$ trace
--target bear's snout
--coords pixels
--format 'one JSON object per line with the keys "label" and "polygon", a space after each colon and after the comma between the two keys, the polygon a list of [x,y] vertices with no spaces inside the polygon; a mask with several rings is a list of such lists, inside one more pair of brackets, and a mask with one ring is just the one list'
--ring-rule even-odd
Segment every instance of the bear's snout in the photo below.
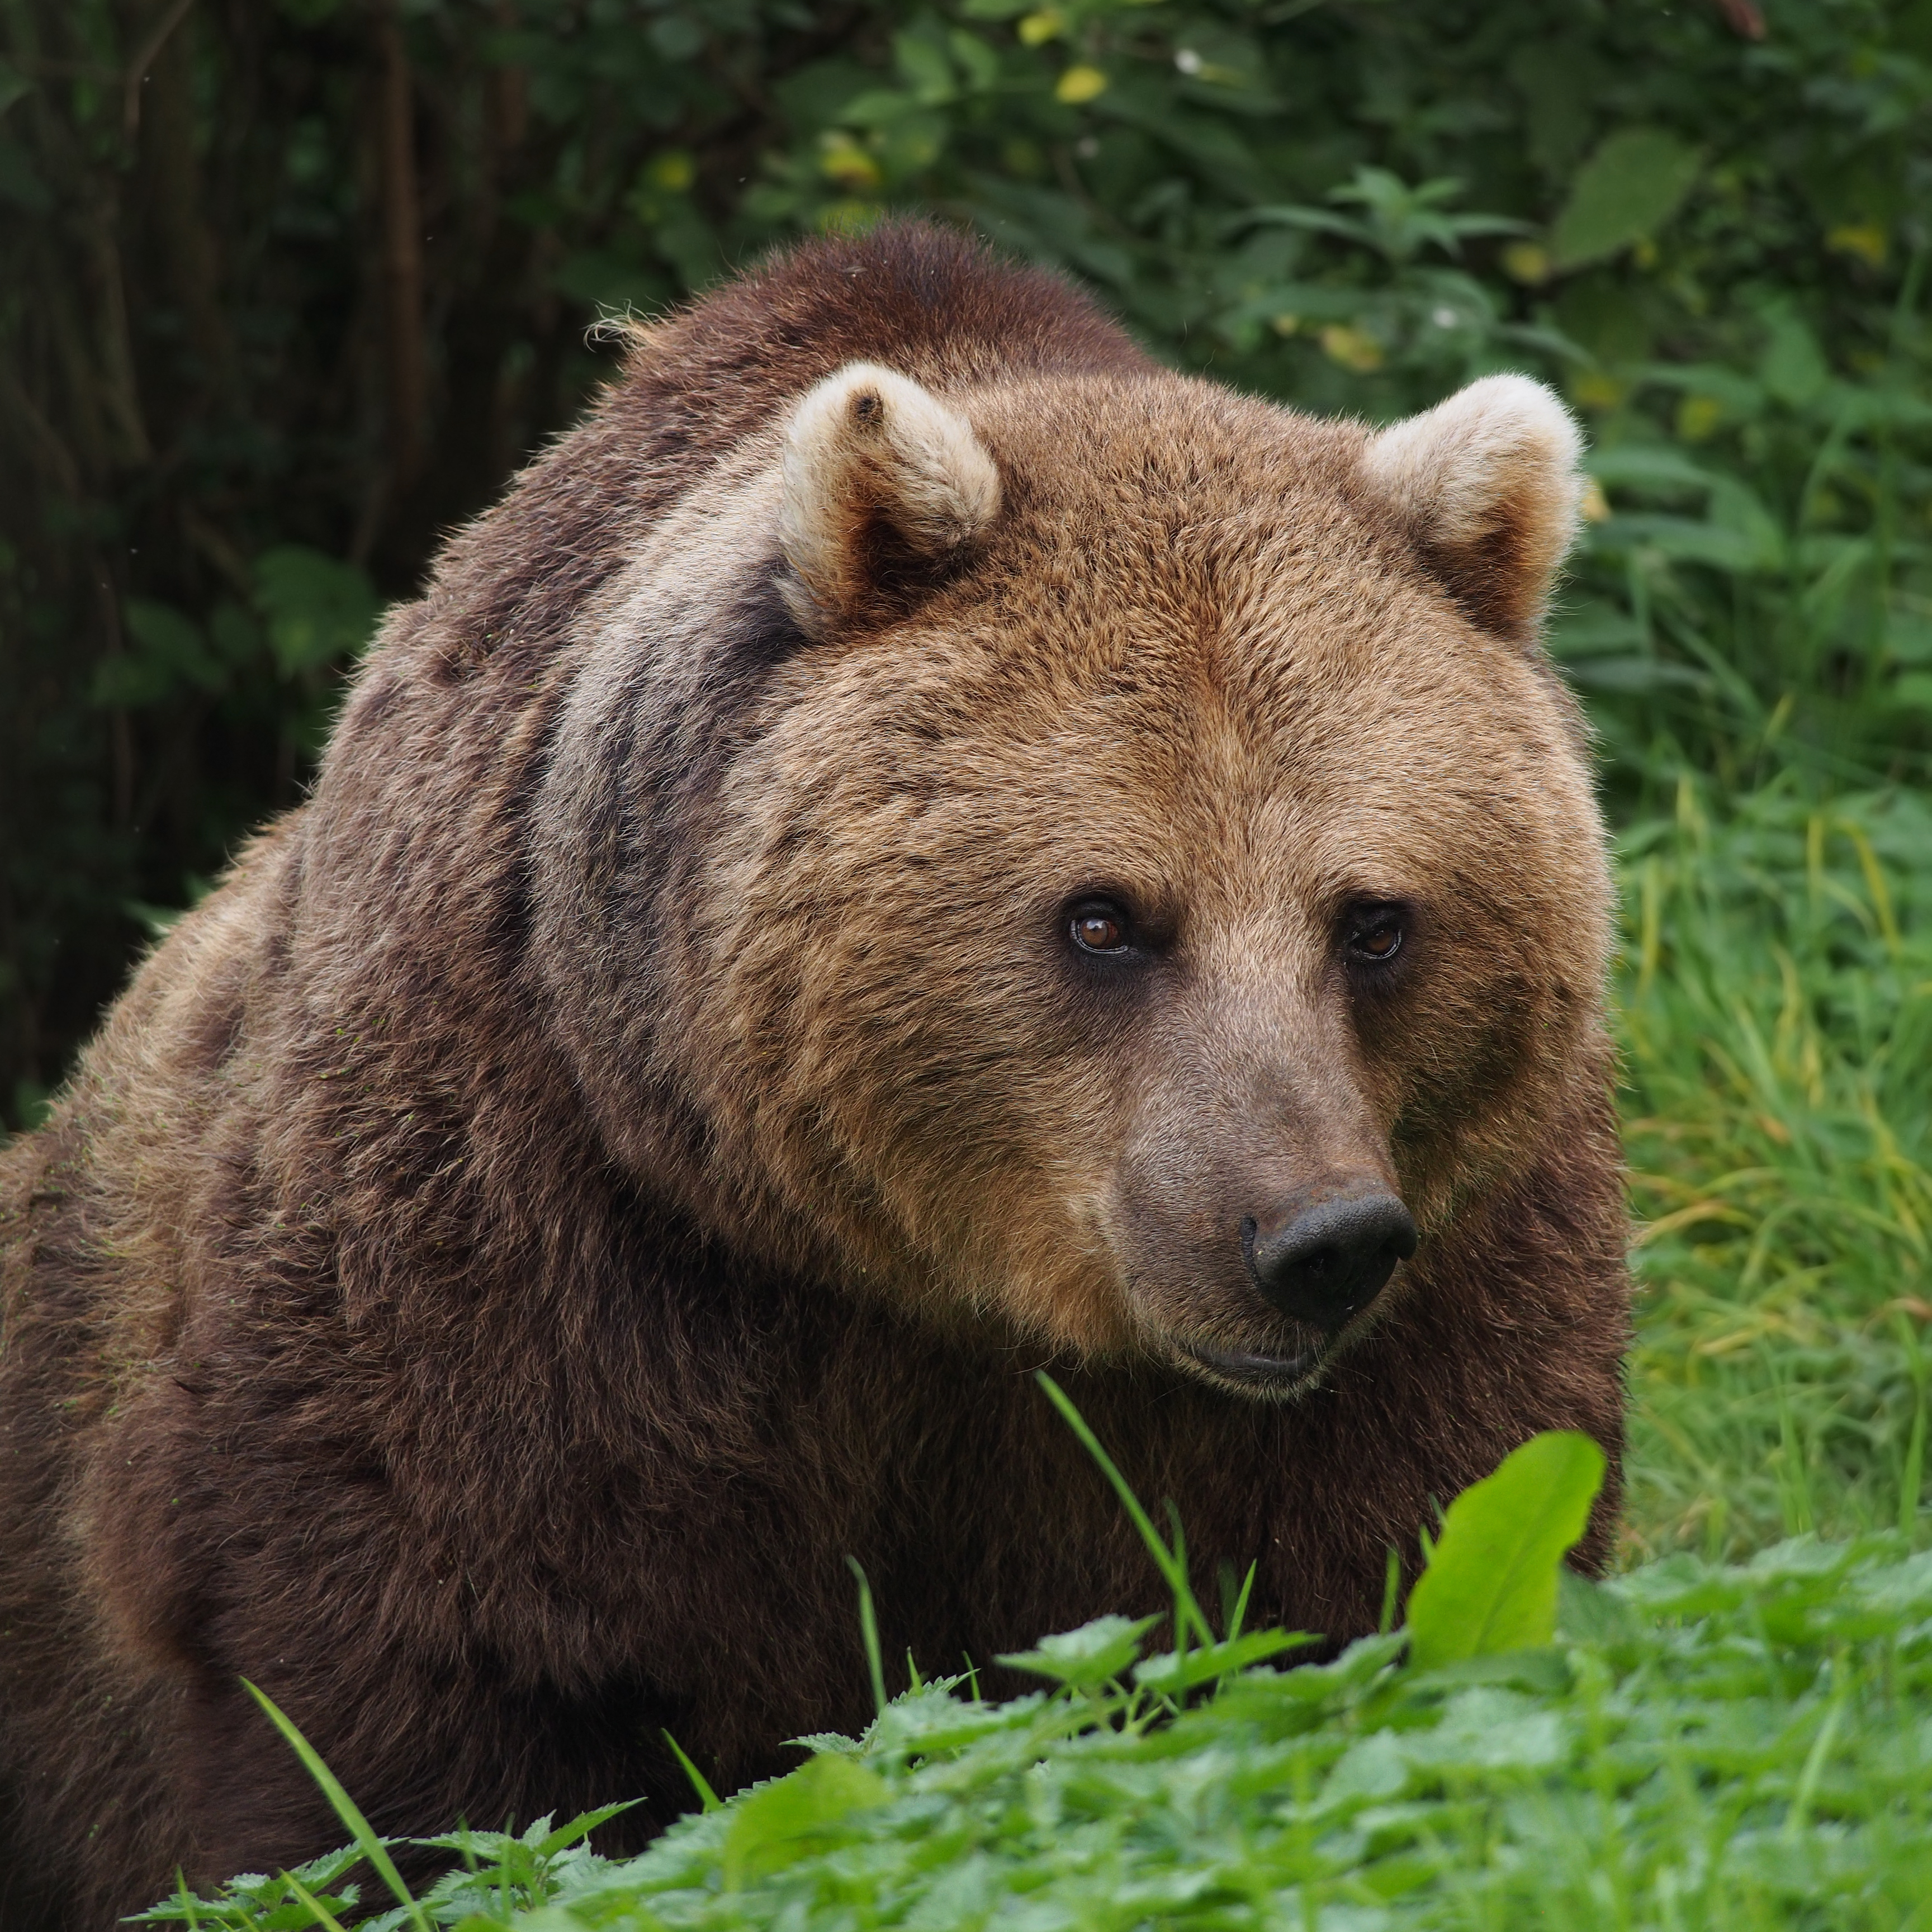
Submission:
{"label": "bear's snout", "polygon": [[1250,1277],[1262,1296],[1282,1314],[1333,1335],[1373,1301],[1385,1287],[1398,1262],[1414,1255],[1418,1239],[1414,1220],[1401,1201],[1378,1183],[1369,1186],[1327,1194],[1310,1203],[1305,1197],[1264,1220],[1248,1216],[1241,1226],[1243,1252]]}

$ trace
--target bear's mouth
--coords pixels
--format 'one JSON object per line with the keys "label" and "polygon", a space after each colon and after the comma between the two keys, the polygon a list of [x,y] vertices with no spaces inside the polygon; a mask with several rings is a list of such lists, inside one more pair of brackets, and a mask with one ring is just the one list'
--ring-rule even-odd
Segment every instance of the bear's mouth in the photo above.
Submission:
{"label": "bear's mouth", "polygon": [[1191,1366],[1217,1384],[1248,1396],[1282,1400],[1304,1393],[1318,1379],[1328,1352],[1324,1345],[1317,1345],[1291,1354],[1274,1355],[1247,1351],[1217,1348],[1201,1342],[1180,1341],[1177,1346]]}

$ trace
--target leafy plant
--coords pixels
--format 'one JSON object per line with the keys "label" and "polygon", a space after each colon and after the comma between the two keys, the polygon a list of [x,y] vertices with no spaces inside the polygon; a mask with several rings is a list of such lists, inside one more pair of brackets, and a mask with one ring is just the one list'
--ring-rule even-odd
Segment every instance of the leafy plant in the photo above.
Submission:
{"label": "leafy plant", "polygon": [[[1922,1772],[1914,1696],[1932,1690],[1932,1556],[1908,1558],[1895,1535],[1833,1546],[1802,1538],[1733,1570],[1681,1556],[1602,1587],[1568,1577],[1556,1638],[1556,1566],[1586,1517],[1603,1465],[1580,1438],[1544,1436],[1452,1504],[1412,1612],[1408,1666],[1400,1634],[1362,1640],[1330,1664],[1280,1672],[1227,1657],[1204,1700],[1148,1700],[1148,1661],[1129,1670],[1153,1621],[1107,1618],[1010,1660],[1050,1678],[1057,1688],[998,1706],[957,1697],[958,1682],[919,1685],[887,1705],[862,1739],[812,1738],[803,1766],[676,1826],[639,1858],[611,1864],[580,1847],[596,1814],[542,1840],[463,1834],[476,1863],[367,1930],[419,1913],[434,1924],[541,1928],[986,1922],[1007,1912],[1133,1924],[1150,1915],[1259,1926],[1354,1912],[1385,1927],[1624,1923],[1637,1901],[1667,1895],[1680,1923],[1801,1924],[1822,1886],[1852,1902],[1844,1924],[1888,1927],[1916,1898],[1932,1792]],[[177,1898],[146,1918],[243,1928],[328,1924],[356,1903],[350,1887],[310,1906],[302,1895],[342,1878],[358,1848],[280,1881],[240,1880],[212,1900]]]}
{"label": "leafy plant", "polygon": [[848,1832],[854,1816],[890,1802],[892,1790],[878,1774],[845,1755],[830,1753],[814,1756],[797,1771],[760,1787],[733,1807],[732,1821],[722,1847],[722,1868],[725,1887],[734,1890],[804,1858],[821,1853]]}
{"label": "leafy plant", "polygon": [[1606,1468],[1601,1450],[1588,1437],[1570,1432],[1550,1432],[1536,1436],[1510,1455],[1493,1474],[1452,1501],[1425,1569],[1411,1594],[1407,1619],[1411,1660],[1419,1670],[1548,1643],[1556,1632],[1559,1566],[1583,1534]]}
{"label": "leafy plant", "polygon": [[353,658],[370,643],[380,615],[381,604],[364,571],[304,546],[285,544],[272,548],[257,557],[254,566],[255,602],[266,626],[268,642],[278,668],[285,678]]}

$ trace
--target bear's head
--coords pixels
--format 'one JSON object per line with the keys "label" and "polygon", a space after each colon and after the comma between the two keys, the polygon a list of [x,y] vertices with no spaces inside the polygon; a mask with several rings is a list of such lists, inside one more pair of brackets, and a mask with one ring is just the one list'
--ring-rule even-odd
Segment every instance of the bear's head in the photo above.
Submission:
{"label": "bear's head", "polygon": [[1392,429],[1317,421],[1160,372],[1036,376],[953,389],[863,362],[834,373],[735,450],[657,526],[594,611],[535,818],[536,939],[565,1048],[612,1157],[726,1252],[980,1330],[1100,1356],[1156,1358],[1229,1389],[1278,1398],[1304,1389],[1417,1280],[1429,1250],[1561,1139],[1581,1084],[1602,1089],[1610,888],[1577,712],[1535,643],[1540,611],[1576,525],[1578,439],[1560,404],[1526,378],[1492,376]]}

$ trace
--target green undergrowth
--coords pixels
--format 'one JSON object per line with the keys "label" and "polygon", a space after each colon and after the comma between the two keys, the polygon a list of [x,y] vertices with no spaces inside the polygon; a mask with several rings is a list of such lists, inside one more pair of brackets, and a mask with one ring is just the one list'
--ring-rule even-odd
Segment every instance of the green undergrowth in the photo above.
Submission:
{"label": "green undergrowth", "polygon": [[1932,796],[1910,788],[1822,794],[1793,768],[1756,790],[1727,796],[1684,778],[1671,813],[1636,824],[1622,841],[1626,934],[1622,990],[1626,1142],[1639,1232],[1634,1259],[1640,1289],[1627,1528],[1630,1561],[1683,1546],[1733,1557],[1810,1529],[1842,1536],[1888,1526],[1918,1535],[1924,1467],[1932,1299],[1927,1251],[1932,1228]]}
{"label": "green undergrowth", "polygon": [[[331,1793],[361,1844],[290,1874],[239,1880],[213,1900],[179,1896],[146,1922],[260,1932],[308,1927],[517,1928],[987,1928],[1290,1927],[1348,1932],[1407,1928],[1906,1926],[1923,1912],[1932,1816],[1932,1552],[1913,1555],[1897,1530],[1836,1543],[1801,1537],[1729,1567],[1686,1551],[1595,1586],[1559,1569],[1603,1472],[1602,1457],[1585,1438],[1540,1436],[1451,1506],[1404,1628],[1358,1641],[1331,1664],[1274,1670],[1300,1634],[1209,1630],[1176,1557],[1114,1478],[1176,1594],[1172,1618],[1104,1618],[1010,1660],[1052,1687],[1000,1705],[974,1698],[964,1679],[920,1684],[887,1703],[863,1737],[801,1739],[801,1768],[722,1805],[695,1780],[702,1806],[634,1860],[607,1862],[585,1843],[602,1814],[521,1833],[460,1832],[437,1841],[458,1867],[419,1899],[410,1898],[344,1793]],[[351,1880],[366,1847],[387,1886]],[[1178,1648],[1147,1654],[1156,1625]]]}
{"label": "green undergrowth", "polygon": [[818,1755],[796,1779],[680,1824],[638,1860],[610,1865],[579,1847],[546,1858],[526,1841],[478,1840],[478,1864],[432,1903],[433,1920],[546,1928],[746,1926],[1108,1928],[1174,1924],[1366,1932],[1384,1927],[1905,1926],[1923,1909],[1932,1826],[1932,1556],[1904,1559],[1895,1538],[1853,1544],[1787,1543],[1740,1570],[1683,1556],[1576,1598],[1563,1642],[1420,1673],[1396,1667],[1397,1637],[1365,1639],[1330,1666],[1236,1676],[1212,1701],[1152,1730],[1109,1724],[1106,1705],[1072,1689],[988,1707],[934,1685],[892,1704],[858,1745]]}

